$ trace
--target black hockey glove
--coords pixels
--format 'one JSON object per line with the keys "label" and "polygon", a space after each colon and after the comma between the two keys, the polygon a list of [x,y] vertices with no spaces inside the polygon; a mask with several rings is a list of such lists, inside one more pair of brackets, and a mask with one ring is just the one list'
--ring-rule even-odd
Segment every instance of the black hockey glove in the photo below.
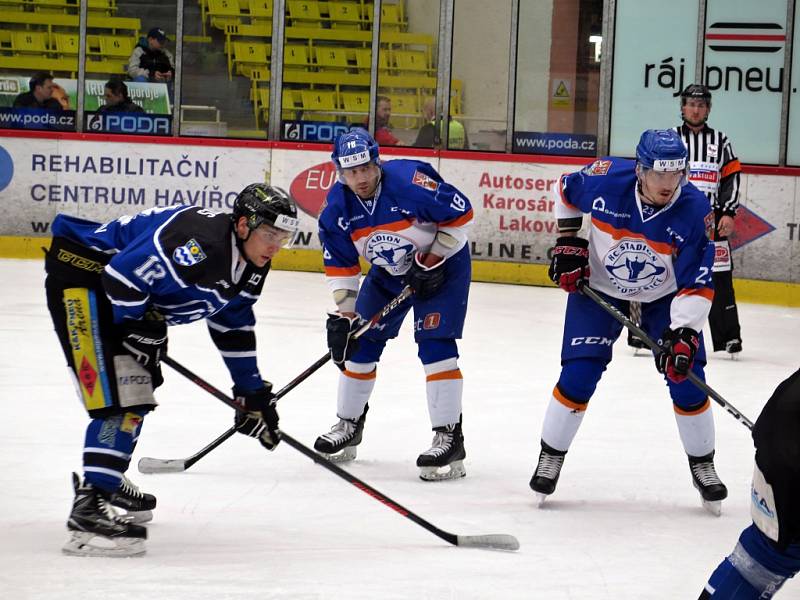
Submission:
{"label": "black hockey glove", "polygon": [[423,300],[430,298],[438,293],[444,283],[446,272],[444,266],[444,260],[430,267],[424,266],[420,260],[424,257],[419,253],[417,253],[411,266],[405,277],[405,283],[413,289],[416,297]]}
{"label": "black hockey glove", "polygon": [[353,317],[347,317],[337,313],[328,313],[328,317],[326,325],[327,333],[327,341],[332,360],[340,370],[344,370],[344,362],[350,359],[356,351],[358,347],[358,339],[351,336],[360,327],[360,318],[357,314]]}
{"label": "black hockey glove", "polygon": [[548,274],[551,280],[567,292],[573,292],[578,291],[578,282],[582,280],[588,280],[590,275],[589,260],[588,240],[582,238],[565,236],[557,238],[556,244],[553,249],[551,262]]}
{"label": "black hockey glove", "polygon": [[163,382],[160,365],[161,358],[167,354],[167,326],[164,320],[128,320],[122,324],[121,329],[122,347],[140,364],[150,373],[153,380],[153,388],[160,386]]}
{"label": "black hockey glove", "polygon": [[662,350],[656,357],[656,366],[658,370],[666,375],[668,379],[674,383],[680,383],[684,381],[692,367],[695,356],[699,348],[699,334],[695,330],[685,327],[681,327],[675,330],[667,329],[662,335]]}
{"label": "black hockey glove", "polygon": [[276,408],[276,400],[272,390],[271,382],[264,381],[264,387],[258,390],[247,392],[242,392],[234,388],[235,401],[243,407],[243,411],[236,411],[234,425],[237,432],[258,439],[262,446],[271,451],[280,443],[279,418]]}

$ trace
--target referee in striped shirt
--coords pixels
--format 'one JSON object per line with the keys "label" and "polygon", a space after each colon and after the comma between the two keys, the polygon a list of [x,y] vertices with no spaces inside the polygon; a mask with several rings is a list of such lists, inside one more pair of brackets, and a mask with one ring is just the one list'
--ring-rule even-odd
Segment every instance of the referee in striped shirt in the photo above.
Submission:
{"label": "referee in striped shirt", "polygon": [[[714,351],[725,351],[734,356],[742,350],[741,333],[732,280],[732,257],[728,238],[734,231],[734,218],[739,205],[740,163],[727,136],[722,132],[708,126],[706,122],[711,108],[711,93],[707,86],[691,83],[681,94],[681,113],[683,124],[675,128],[687,147],[690,173],[688,180],[707,196],[714,211],[716,228],[714,236],[715,250],[713,277],[715,293],[709,317]],[[628,344],[635,348],[644,347],[639,340],[629,334]],[[632,319],[636,320],[638,307],[631,306]]]}

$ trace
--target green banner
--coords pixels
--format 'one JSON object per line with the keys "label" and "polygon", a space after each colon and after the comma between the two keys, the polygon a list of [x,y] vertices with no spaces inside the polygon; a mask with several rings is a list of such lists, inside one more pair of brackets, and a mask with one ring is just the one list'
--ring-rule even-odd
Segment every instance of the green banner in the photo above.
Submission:
{"label": "green banner", "polygon": [[[133,102],[139,105],[149,114],[162,115],[171,115],[171,109],[167,84],[163,83],[136,82],[125,81],[129,96]],[[0,74],[0,107],[12,107],[14,100],[19,94],[29,91],[28,77]],[[53,82],[55,86],[53,97],[59,100],[66,109],[75,110],[77,99],[77,79],[70,79],[54,78]],[[105,104],[104,93],[105,80],[93,80],[85,80],[84,110],[89,111],[95,111]]]}

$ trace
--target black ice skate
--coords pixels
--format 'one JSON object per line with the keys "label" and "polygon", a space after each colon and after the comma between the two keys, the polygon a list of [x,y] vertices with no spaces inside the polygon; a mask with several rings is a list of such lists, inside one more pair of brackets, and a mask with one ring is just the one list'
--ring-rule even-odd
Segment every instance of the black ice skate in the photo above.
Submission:
{"label": "black ice skate", "polygon": [[143,554],[145,550],[144,541],[147,536],[146,528],[133,524],[126,519],[119,516],[109,502],[108,494],[87,483],[81,484],[78,475],[73,472],[73,485],[75,492],[75,498],[67,526],[71,536],[62,549],[65,554],[83,556],[126,557]]}
{"label": "black ice skate", "polygon": [[109,501],[115,507],[122,509],[126,511],[124,518],[133,523],[143,523],[151,521],[153,517],[152,510],[156,507],[157,501],[154,495],[143,492],[125,476],[123,475],[120,486],[111,496]]}
{"label": "black ice skate", "polygon": [[628,346],[634,349],[634,356],[638,355],[638,350],[642,349],[647,350],[648,348],[646,344],[639,338],[631,332],[629,331],[627,340]]}
{"label": "black ice skate", "polygon": [[558,481],[565,457],[566,451],[558,451],[551,447],[543,441],[541,441],[541,449],[536,469],[529,483],[531,489],[535,492],[538,499],[539,506],[542,506],[546,498],[554,492]]}
{"label": "black ice skate", "polygon": [[742,343],[740,339],[734,339],[729,341],[725,345],[725,350],[730,356],[732,360],[736,360],[738,358],[738,354],[742,352]]}
{"label": "black ice skate", "polygon": [[719,517],[721,513],[721,501],[727,497],[728,493],[726,486],[722,483],[716,472],[713,460],[714,456],[713,450],[711,453],[702,457],[698,457],[688,456],[689,463],[694,487],[700,492],[703,506],[711,513]]}
{"label": "black ice skate", "polygon": [[355,459],[357,454],[356,446],[361,443],[366,414],[368,410],[368,405],[366,405],[363,413],[357,420],[349,419],[340,419],[329,432],[318,437],[314,445],[314,449],[333,462],[347,462]]}
{"label": "black ice skate", "polygon": [[420,478],[426,481],[437,481],[460,478],[466,475],[462,460],[466,457],[461,422],[433,428],[434,434],[431,448],[420,454],[416,463],[420,470]]}

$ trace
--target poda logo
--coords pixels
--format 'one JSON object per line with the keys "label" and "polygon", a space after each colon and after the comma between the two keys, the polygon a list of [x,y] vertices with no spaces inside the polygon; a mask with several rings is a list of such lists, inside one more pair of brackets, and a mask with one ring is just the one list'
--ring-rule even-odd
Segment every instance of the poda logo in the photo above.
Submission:
{"label": "poda logo", "polygon": [[327,161],[311,167],[298,174],[290,184],[290,193],[302,211],[316,219],[321,211],[328,192],[337,180],[337,175],[335,167],[332,162]]}

